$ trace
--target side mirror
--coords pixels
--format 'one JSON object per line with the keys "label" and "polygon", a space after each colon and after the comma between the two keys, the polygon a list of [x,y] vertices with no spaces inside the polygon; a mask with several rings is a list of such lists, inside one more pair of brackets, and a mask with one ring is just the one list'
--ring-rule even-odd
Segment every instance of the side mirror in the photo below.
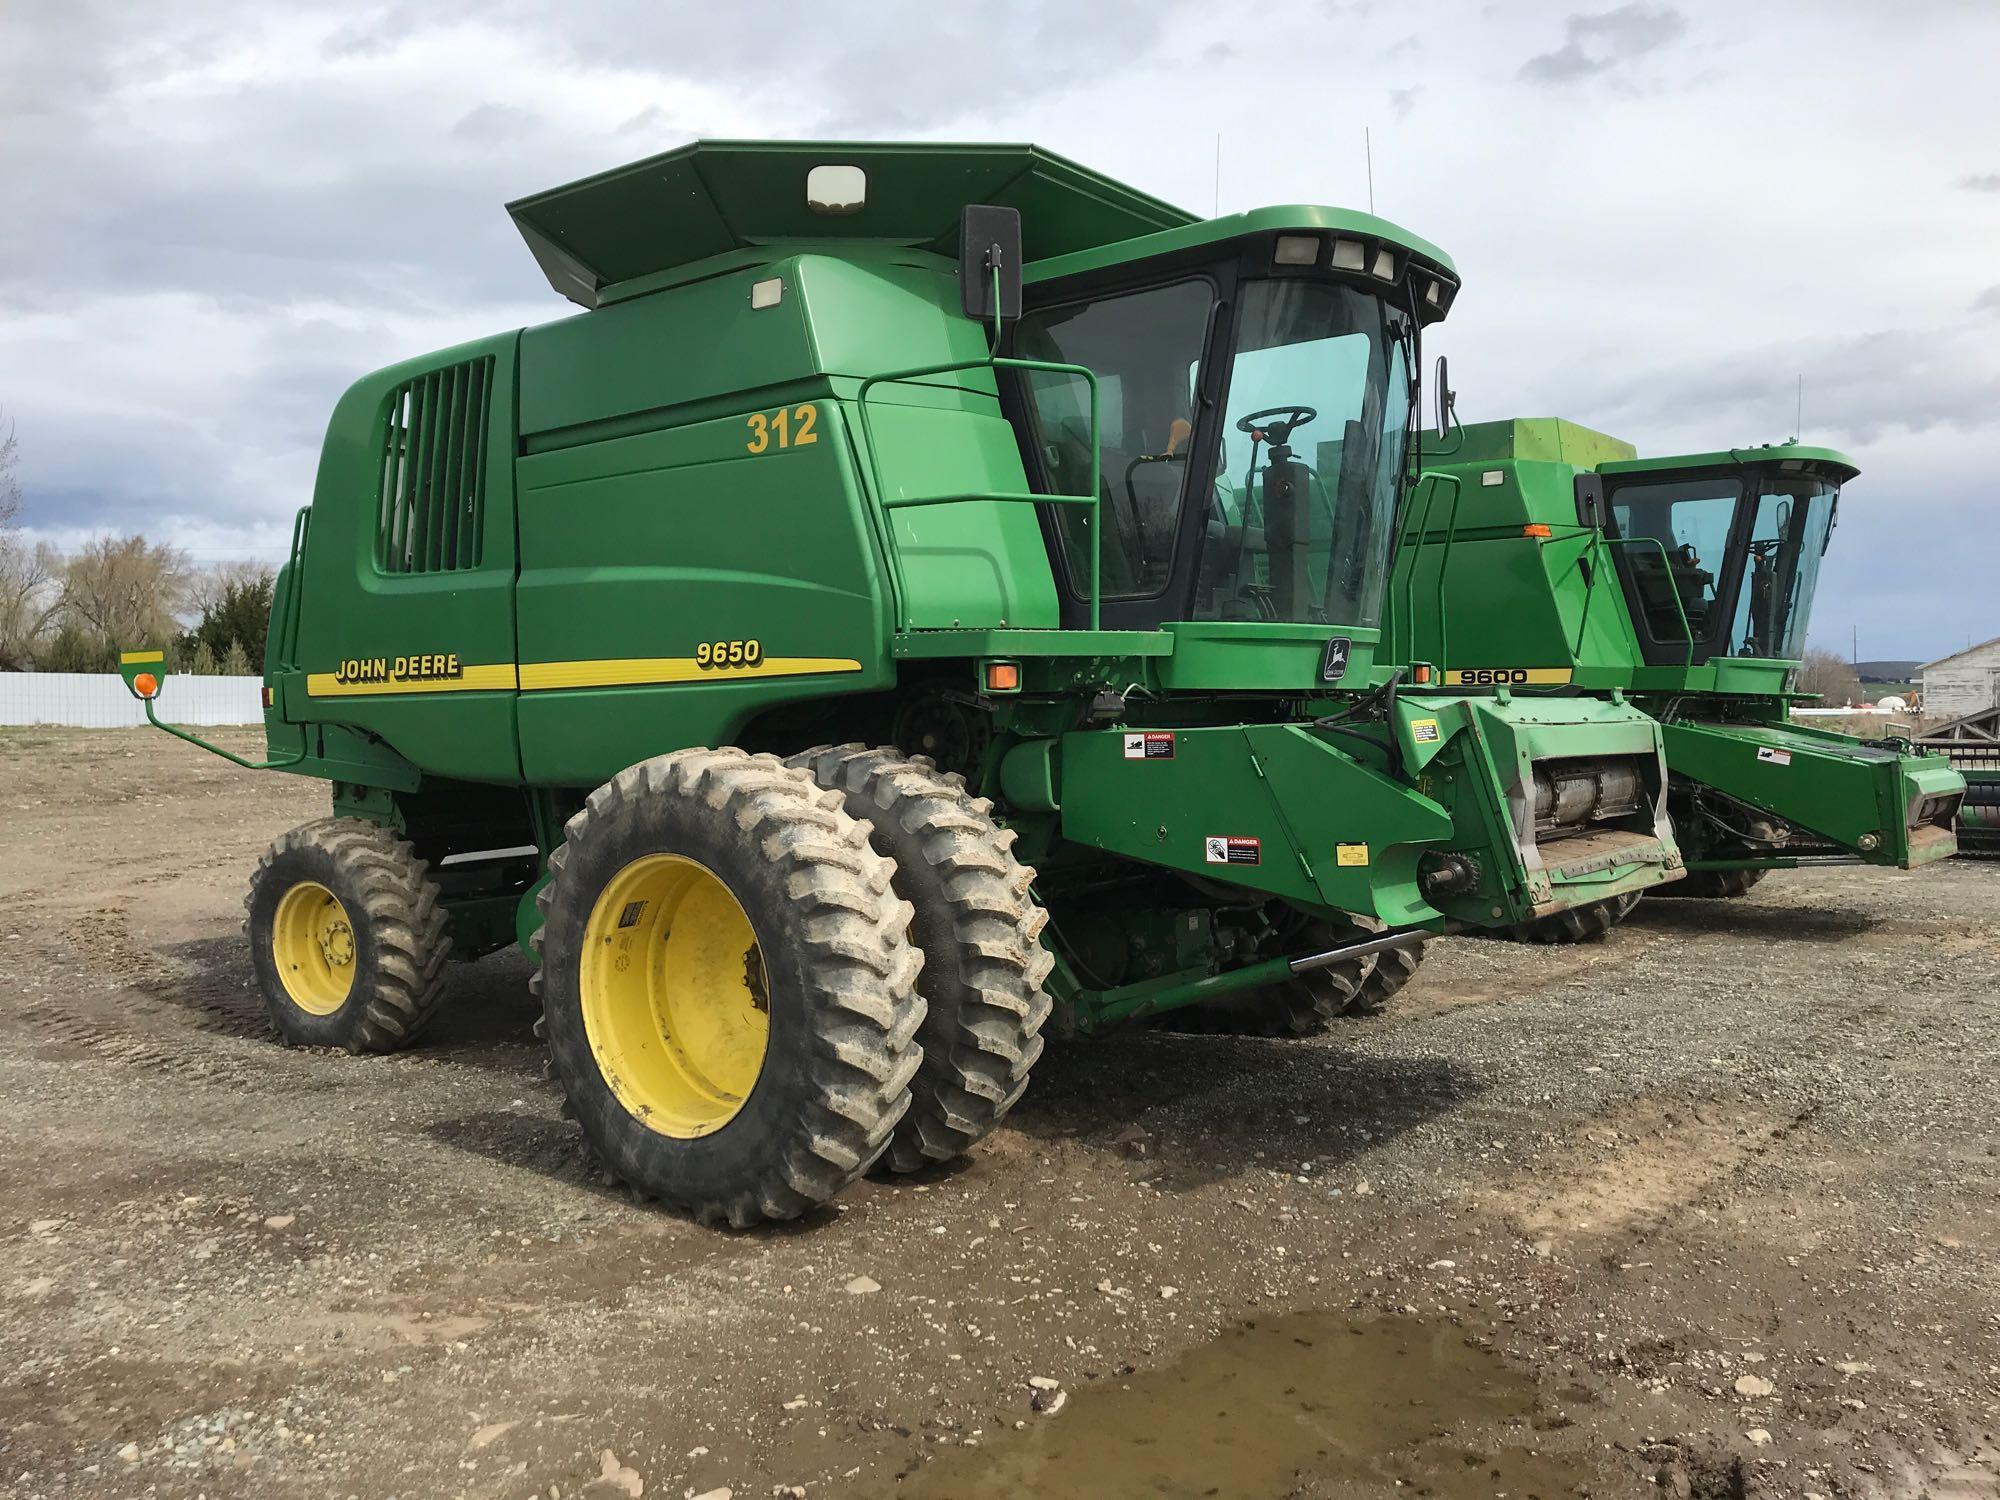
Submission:
{"label": "side mirror", "polygon": [[1580,523],[1585,526],[1602,529],[1606,527],[1608,513],[1605,506],[1605,492],[1602,476],[1595,473],[1578,473],[1574,480],[1574,490]]}
{"label": "side mirror", "polygon": [[1440,355],[1436,363],[1435,386],[1436,415],[1435,426],[1437,439],[1441,442],[1448,437],[1455,418],[1456,393],[1450,388],[1448,378],[1448,363],[1445,356]]}
{"label": "side mirror", "polygon": [[[975,203],[961,210],[960,269],[962,305],[965,316],[984,323],[1013,321],[1021,316],[1023,279],[1022,234],[1019,210]],[[996,271],[998,302],[995,306]]]}

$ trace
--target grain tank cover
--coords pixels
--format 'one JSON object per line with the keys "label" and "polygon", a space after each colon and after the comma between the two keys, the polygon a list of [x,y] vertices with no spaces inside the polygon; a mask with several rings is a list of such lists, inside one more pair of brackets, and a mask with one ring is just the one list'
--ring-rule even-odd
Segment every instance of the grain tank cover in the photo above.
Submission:
{"label": "grain tank cover", "polygon": [[960,211],[968,202],[1014,207],[1022,213],[1025,259],[1033,261],[1196,222],[1194,216],[1040,148],[1023,144],[844,143],[704,141],[515,201],[507,209],[555,290],[588,309],[648,289],[647,280],[711,257],[774,243],[848,241],[913,246],[955,256]]}

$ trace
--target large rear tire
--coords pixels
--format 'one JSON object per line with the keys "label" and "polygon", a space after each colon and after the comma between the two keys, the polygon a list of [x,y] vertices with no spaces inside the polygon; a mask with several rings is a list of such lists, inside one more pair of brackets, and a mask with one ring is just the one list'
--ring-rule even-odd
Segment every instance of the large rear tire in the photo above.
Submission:
{"label": "large rear tire", "polygon": [[1517,941],[1556,945],[1568,945],[1601,940],[1637,906],[1640,896],[1636,892],[1561,911],[1548,916],[1517,924],[1505,930],[1505,935]]}
{"label": "large rear tire", "polygon": [[909,1172],[959,1156],[991,1131],[1020,1098],[1044,1046],[1040,1033],[1053,1005],[1043,987],[1054,961],[1038,939],[1047,916],[1029,894],[1035,871],[1013,858],[1014,831],[995,826],[987,799],[971,797],[957,774],[941,773],[930,759],[856,744],[806,751],[788,762],[810,772],[819,786],[839,793],[848,814],[869,824],[874,851],[895,863],[894,888],[915,910],[909,935],[924,956],[918,986],[928,1011],[918,1034],[924,1058],[911,1085],[911,1109],[895,1130],[883,1162],[893,1171]]}
{"label": "large rear tire", "polygon": [[276,840],[260,862],[247,893],[245,928],[260,989],[275,1032],[288,1045],[335,1047],[354,1053],[388,1053],[415,1041],[444,1000],[443,971],[452,947],[437,889],[409,844],[382,825],[355,818],[331,818],[297,827]]}
{"label": "large rear tire", "polygon": [[1731,899],[1743,896],[1770,872],[1760,869],[1729,869],[1725,870],[1691,870],[1679,881],[1657,888],[1652,894],[1662,897],[1686,897],[1712,899]]}
{"label": "large rear tire", "polygon": [[869,847],[868,830],[802,770],[729,748],[679,751],[632,766],[592,793],[550,860],[551,879],[538,896],[544,922],[534,939],[542,962],[535,979],[554,1073],[589,1144],[609,1171],[638,1191],[709,1224],[792,1218],[826,1202],[877,1160],[909,1105],[909,1084],[923,1055],[915,1037],[925,1011],[915,985],[922,958],[907,938],[912,909],[892,889],[893,865]]}

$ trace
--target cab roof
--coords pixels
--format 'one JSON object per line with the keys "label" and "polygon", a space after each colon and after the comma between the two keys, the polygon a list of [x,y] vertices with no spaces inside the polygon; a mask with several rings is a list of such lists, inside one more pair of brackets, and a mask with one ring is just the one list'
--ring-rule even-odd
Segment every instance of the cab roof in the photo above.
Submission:
{"label": "cab roof", "polygon": [[[852,241],[957,254],[960,209],[972,202],[1012,207],[1021,211],[1026,261],[1059,257],[1198,223],[1192,214],[1030,144],[699,141],[684,147],[516,200],[507,209],[555,291],[589,309],[642,287],[633,284],[715,256],[776,244]],[[854,212],[829,213],[807,206],[807,176],[813,167],[851,165],[866,172],[866,201]]]}
{"label": "cab roof", "polygon": [[1644,458],[1598,464],[1600,474],[1626,474],[1651,471],[1679,471],[1715,467],[1753,467],[1784,472],[1809,469],[1819,472],[1831,471],[1841,484],[1856,477],[1861,471],[1849,457],[1834,449],[1788,442],[1696,454]]}

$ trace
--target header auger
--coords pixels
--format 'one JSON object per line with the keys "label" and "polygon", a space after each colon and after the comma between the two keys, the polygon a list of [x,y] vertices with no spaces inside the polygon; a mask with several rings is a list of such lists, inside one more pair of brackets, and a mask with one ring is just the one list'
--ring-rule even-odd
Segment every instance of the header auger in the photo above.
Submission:
{"label": "header auger", "polygon": [[552,285],[586,312],[415,359],[359,380],[334,410],[316,486],[276,589],[267,677],[270,764],[331,783],[333,817],[282,839],[252,885],[250,936],[270,1014],[286,1039],[374,1051],[408,1042],[437,1003],[441,963],[518,941],[533,950],[553,1068],[591,1147],[628,1184],[706,1220],[739,1224],[802,1213],[878,1162],[906,1171],[965,1151],[1021,1097],[1049,1026],[1079,1034],[1194,1006],[1213,1023],[1296,1034],[1381,1003],[1410,975],[1427,933],[1529,921],[1677,878],[1658,726],[1624,702],[1468,700],[1383,649],[1380,619],[1411,452],[1421,331],[1448,311],[1459,281],[1444,253],[1383,219],[1329,207],[1277,207],[1205,222],[1031,146],[703,143],[517,202],[510,211]]}

